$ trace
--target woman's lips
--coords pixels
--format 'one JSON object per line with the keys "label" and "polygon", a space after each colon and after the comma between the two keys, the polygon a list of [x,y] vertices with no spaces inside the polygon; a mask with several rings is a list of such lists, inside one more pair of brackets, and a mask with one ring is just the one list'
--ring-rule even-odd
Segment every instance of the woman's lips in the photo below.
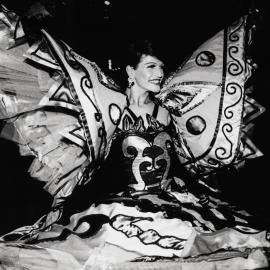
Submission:
{"label": "woman's lips", "polygon": [[149,82],[156,85],[160,85],[161,83],[161,81],[159,80],[150,80]]}

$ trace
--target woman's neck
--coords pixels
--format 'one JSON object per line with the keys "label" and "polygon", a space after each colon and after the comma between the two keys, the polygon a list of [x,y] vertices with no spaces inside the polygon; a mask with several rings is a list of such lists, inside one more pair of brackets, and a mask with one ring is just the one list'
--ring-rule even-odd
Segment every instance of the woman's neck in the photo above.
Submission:
{"label": "woman's neck", "polygon": [[134,87],[127,89],[126,94],[127,94],[130,105],[137,106],[137,107],[141,107],[145,105],[146,104],[151,103],[151,100],[149,96],[149,92],[146,91],[134,86]]}

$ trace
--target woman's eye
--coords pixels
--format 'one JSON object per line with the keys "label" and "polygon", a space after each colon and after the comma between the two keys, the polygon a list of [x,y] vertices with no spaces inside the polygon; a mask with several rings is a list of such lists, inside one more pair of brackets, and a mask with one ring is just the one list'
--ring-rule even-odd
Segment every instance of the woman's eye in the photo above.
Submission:
{"label": "woman's eye", "polygon": [[148,66],[146,67],[148,68],[155,68],[155,65],[150,65]]}

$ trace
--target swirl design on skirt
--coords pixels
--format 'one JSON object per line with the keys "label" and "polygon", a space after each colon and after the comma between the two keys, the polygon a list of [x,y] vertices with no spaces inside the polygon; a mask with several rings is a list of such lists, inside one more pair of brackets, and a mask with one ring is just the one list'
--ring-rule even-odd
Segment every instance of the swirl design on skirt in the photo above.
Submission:
{"label": "swirl design on skirt", "polygon": [[232,107],[236,106],[242,99],[243,94],[242,87],[238,84],[234,82],[235,83],[231,82],[233,83],[228,83],[226,87],[226,92],[231,95],[235,95],[239,94],[239,96],[236,102],[232,104],[231,105],[226,107],[224,111],[224,114],[227,119],[231,119],[234,115],[234,113],[232,109]]}
{"label": "swirl design on skirt", "polygon": [[237,53],[239,52],[239,48],[235,46],[230,46],[228,50],[229,56],[235,61],[228,64],[228,71],[230,75],[235,76],[236,76],[242,73],[244,69],[239,60],[232,55],[235,54],[237,58]]}
{"label": "swirl design on skirt", "polygon": [[240,18],[239,20],[232,24],[230,28],[231,28],[231,32],[229,36],[229,40],[232,42],[236,42],[239,41],[240,38],[238,34],[239,29],[241,28],[244,22],[244,18]]}
{"label": "swirl design on skirt", "polygon": [[230,158],[232,155],[232,146],[233,146],[232,142],[231,142],[226,134],[231,133],[233,129],[231,125],[228,123],[227,123],[222,126],[222,131],[224,136],[228,142],[229,143],[229,147],[225,148],[226,147],[219,147],[215,150],[215,154],[218,159],[222,160]]}
{"label": "swirl design on skirt", "polygon": [[81,83],[81,89],[82,89],[85,94],[86,92],[86,91],[91,89],[93,88],[91,80],[87,77],[89,76],[84,76],[83,78],[82,76]]}
{"label": "swirl design on skirt", "polygon": [[156,230],[152,229],[145,230],[136,224],[142,221],[146,221],[153,222],[153,218],[149,217],[136,217],[119,214],[112,217],[110,221],[111,227],[117,231],[121,232],[129,238],[134,237],[136,238],[145,245],[156,245],[162,248],[167,249],[182,250],[184,247],[185,242],[186,244],[186,239],[181,238],[171,235],[160,235]]}

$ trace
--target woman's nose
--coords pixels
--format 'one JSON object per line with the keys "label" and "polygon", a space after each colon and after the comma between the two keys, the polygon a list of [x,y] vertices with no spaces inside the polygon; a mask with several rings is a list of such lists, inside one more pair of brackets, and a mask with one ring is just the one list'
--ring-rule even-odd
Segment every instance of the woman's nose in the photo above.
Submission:
{"label": "woman's nose", "polygon": [[164,74],[164,72],[162,68],[157,68],[156,72],[156,76],[160,77],[158,78],[163,78]]}

